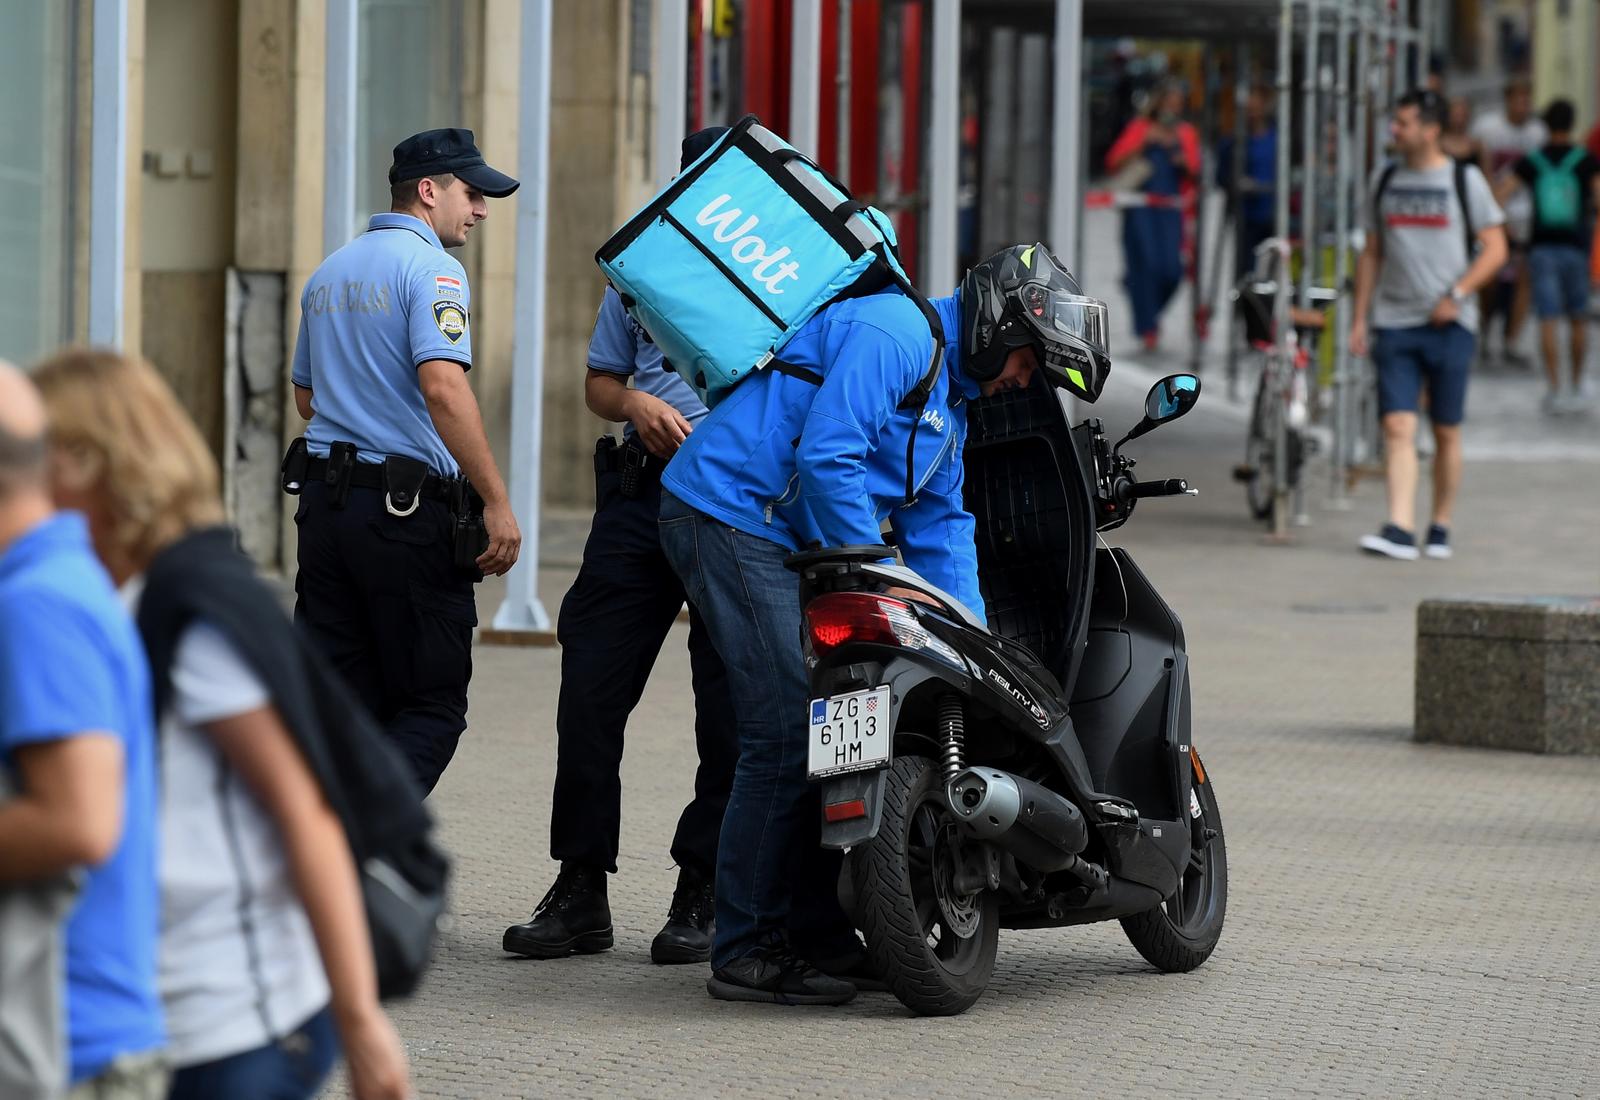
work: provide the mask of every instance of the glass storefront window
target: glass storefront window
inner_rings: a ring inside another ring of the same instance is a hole
[[[387,175],[394,146],[408,135],[431,128],[465,125],[463,95],[466,0],[360,0],[360,19],[356,186],[357,208],[353,213],[352,233],[362,231],[371,213],[390,209]]]
[[[73,154],[72,139],[76,106],[73,57],[76,2],[40,3],[36,0],[0,0],[0,109],[0,184],[7,199],[0,207],[0,356],[22,364],[34,360],[70,338],[72,304]]]

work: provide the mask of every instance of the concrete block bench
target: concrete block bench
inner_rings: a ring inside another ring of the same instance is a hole
[[[1600,597],[1483,598],[1426,600],[1418,607],[1414,736],[1417,741],[1560,754],[1600,755]]]

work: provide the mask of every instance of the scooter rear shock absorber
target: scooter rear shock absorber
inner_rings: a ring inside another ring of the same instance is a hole
[[[953,693],[947,693],[940,697],[938,718],[942,749],[942,767],[944,778],[947,784],[965,769],[964,750],[964,714],[960,697]]]

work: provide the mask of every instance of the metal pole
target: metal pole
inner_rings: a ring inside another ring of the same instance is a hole
[[[1243,193],[1247,146],[1250,137],[1246,113],[1246,105],[1252,85],[1252,72],[1255,53],[1253,46],[1246,41],[1235,45],[1234,142],[1230,167],[1231,184],[1229,205],[1234,227],[1235,273],[1242,268],[1248,270],[1251,260],[1243,254],[1247,251],[1246,232],[1243,216],[1245,197]],[[1230,400],[1238,400],[1239,376],[1238,342],[1235,337],[1237,305],[1230,300],[1226,302],[1228,313],[1225,319],[1227,334],[1225,345],[1227,387]]]
[[[1190,366],[1192,372],[1198,374],[1201,369],[1206,331],[1205,317],[1208,305],[1205,294],[1204,267],[1207,220],[1205,216],[1205,202],[1212,175],[1212,158],[1217,138],[1217,106],[1220,93],[1220,64],[1218,52],[1210,49],[1206,54],[1203,83],[1204,90],[1200,150],[1199,178],[1196,182],[1193,249],[1191,259],[1192,266],[1190,291],[1192,334]],[[1221,242],[1219,233],[1218,252],[1220,256]]]
[[[1284,387],[1293,352],[1290,318],[1289,249],[1291,168],[1288,137],[1292,118],[1292,41],[1294,17],[1294,0],[1281,0],[1276,79],[1279,137],[1276,150],[1275,233],[1278,243],[1278,255],[1274,278],[1274,335],[1276,346],[1267,398],[1275,411],[1276,435],[1274,443],[1274,494],[1272,512],[1272,537],[1281,541],[1287,534],[1288,519],[1286,415],[1283,407]]]
[[[1373,174],[1376,155],[1374,135],[1374,91],[1380,79],[1379,66],[1373,63],[1381,13],[1372,0],[1360,0],[1360,29],[1357,40],[1356,67],[1356,112],[1353,130],[1355,150],[1355,176],[1352,182],[1352,206],[1365,221],[1368,205],[1368,187]],[[1369,433],[1377,428],[1376,422],[1370,425],[1355,415],[1355,410],[1366,406],[1350,401],[1347,416],[1346,462],[1353,466],[1357,460],[1368,461],[1376,446],[1369,447]],[[1363,361],[1358,364],[1346,363],[1352,377],[1352,397],[1364,392],[1373,382],[1369,364]]]
[[[92,343],[115,347],[121,344],[123,336],[126,247],[127,109],[129,13],[126,0],[95,0],[93,11],[92,55],[94,79],[92,83],[90,173],[90,242],[88,334]]]
[[[1080,178],[1082,169],[1077,127],[1082,107],[1082,0],[1056,0],[1054,78],[1052,93],[1051,182],[1049,228],[1052,250],[1067,263],[1073,264],[1078,253],[1078,212],[1081,206]]]
[[[1389,25],[1390,41],[1389,64],[1389,82],[1390,104],[1407,90],[1405,86],[1406,74],[1406,37],[1400,15],[1399,0],[1389,0]]]
[[[323,251],[326,256],[350,241],[357,224],[357,192],[356,169],[358,140],[359,0],[327,0],[326,22],[325,121],[325,146],[323,226]]]
[[[1386,111],[1392,99],[1392,66],[1389,52],[1392,48],[1390,17],[1390,5],[1393,0],[1373,0],[1377,8],[1373,15],[1373,29],[1375,56],[1371,59],[1372,67],[1368,78],[1374,85],[1375,111],[1381,113]]]
[[[1322,144],[1318,124],[1318,80],[1320,24],[1320,0],[1307,0],[1307,23],[1305,31],[1302,83],[1302,112],[1301,241],[1300,304],[1302,308],[1311,308],[1310,292],[1320,250],[1317,199],[1318,165]]]
[[[1422,83],[1418,61],[1418,39],[1414,26],[1413,14],[1416,0],[1400,0],[1399,15],[1400,29],[1404,46],[1401,52],[1401,78],[1402,90],[1408,90]]]
[[[522,556],[507,577],[506,595],[492,622],[496,632],[549,632],[550,620],[538,597],[541,489],[542,410],[546,292],[545,280],[548,213],[548,176],[550,127],[552,12],[555,0],[521,0],[521,19],[518,151],[521,186],[516,201],[516,238],[518,262],[514,294],[512,433],[509,470],[511,505],[523,533]]]
[[[819,107],[821,4],[814,1],[793,4],[790,64],[790,106],[787,138],[794,147],[811,157],[819,157],[818,142],[820,115]]]
[[[928,144],[929,212],[927,260],[922,282],[933,293],[948,293],[958,279],[956,238],[958,211],[959,161],[959,106],[960,0],[932,0],[931,133]]]
[[[1426,84],[1431,71],[1432,42],[1435,20],[1433,16],[1433,0],[1415,0],[1416,6],[1417,35],[1419,44],[1419,84]]]
[[[657,0],[655,78],[657,83],[656,128],[654,147],[655,177],[658,187],[664,188],[678,170],[682,142],[686,134],[686,119],[688,16],[687,0]]]
[[[836,81],[837,103],[837,152],[835,160],[835,174],[840,181],[849,187],[850,157],[851,69],[852,63],[851,0],[837,0],[838,54]]]
[[[1333,381],[1333,439],[1331,469],[1330,505],[1336,508],[1349,507],[1345,494],[1346,442],[1348,431],[1349,363],[1348,332],[1351,321],[1346,307],[1354,303],[1347,287],[1349,273],[1350,199],[1352,190],[1350,116],[1350,106],[1352,6],[1355,0],[1338,0],[1338,24],[1335,55],[1336,73],[1334,94],[1337,135],[1335,175],[1335,283],[1340,307],[1334,314],[1335,359]]]

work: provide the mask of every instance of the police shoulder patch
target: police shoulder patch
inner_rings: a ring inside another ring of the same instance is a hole
[[[457,343],[465,333],[467,328],[467,318],[461,304],[456,301],[440,300],[433,303],[432,310],[436,324],[442,334],[452,343]]]

